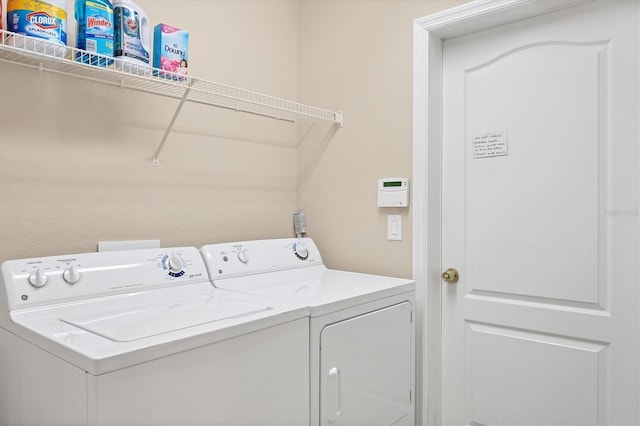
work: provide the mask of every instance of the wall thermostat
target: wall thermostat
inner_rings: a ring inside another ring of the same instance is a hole
[[[378,180],[378,207],[407,207],[409,198],[408,193],[408,178],[383,178]]]

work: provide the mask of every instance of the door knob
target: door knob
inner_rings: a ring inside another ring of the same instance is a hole
[[[448,268],[447,270],[443,272],[442,276],[443,280],[450,284],[453,283],[457,282],[459,278],[459,274],[457,270],[453,268]]]

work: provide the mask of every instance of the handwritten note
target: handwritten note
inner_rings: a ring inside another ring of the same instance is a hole
[[[495,133],[490,133],[473,136],[473,158],[485,158],[503,156],[508,156],[508,143],[507,132],[493,132]]]

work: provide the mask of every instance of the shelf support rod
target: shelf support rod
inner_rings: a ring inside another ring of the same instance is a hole
[[[154,154],[152,162],[154,166],[160,166],[159,156],[177,119],[180,113],[182,108],[185,103],[192,88],[194,83],[196,82],[196,78],[191,78],[188,85],[186,89],[166,130],[159,145],[156,150]]]

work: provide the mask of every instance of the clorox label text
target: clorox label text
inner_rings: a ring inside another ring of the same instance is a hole
[[[28,22],[37,26],[43,29],[55,29],[59,27],[58,20],[50,15],[46,12],[42,11],[38,11],[27,14],[26,18]]]

